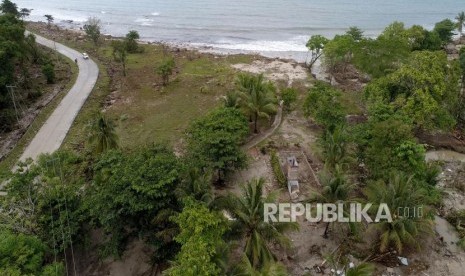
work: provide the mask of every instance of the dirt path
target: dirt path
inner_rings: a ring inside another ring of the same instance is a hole
[[[90,59],[86,60],[82,59],[82,54],[77,51],[43,37],[36,35],[36,42],[57,51],[63,55],[73,60],[78,58],[78,63],[79,73],[76,82],[58,106],[47,120],[27,147],[19,160],[24,161],[29,158],[36,159],[40,154],[47,153],[51,153],[59,149],[71,126],[76,116],[93,89],[99,74],[99,70],[97,64]]]

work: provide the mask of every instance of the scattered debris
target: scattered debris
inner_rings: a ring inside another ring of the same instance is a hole
[[[287,183],[290,196],[292,200],[297,200],[299,196],[300,191],[299,180],[299,164],[295,156],[291,156],[287,158],[286,169],[288,183]]]
[[[408,266],[409,265],[408,260],[407,258],[403,257],[399,257],[401,256],[397,257],[400,263],[401,264],[405,266]]]

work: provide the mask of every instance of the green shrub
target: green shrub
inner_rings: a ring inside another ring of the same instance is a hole
[[[275,175],[276,179],[280,185],[280,186],[285,187],[287,187],[287,179],[282,170],[277,153],[274,151],[272,151],[271,156],[271,163],[274,175]]]
[[[172,74],[175,67],[175,63],[174,58],[170,57],[161,62],[155,69],[156,73],[162,78],[162,82],[163,86],[167,85],[168,84],[170,75]]]
[[[55,74],[54,65],[50,63],[46,63],[48,64],[43,65],[42,70],[42,72],[46,78],[47,82],[47,83],[52,84],[55,82]]]
[[[450,214],[446,217],[446,220],[453,225],[456,229],[459,235],[460,240],[458,243],[459,247],[460,247],[465,250],[465,227],[464,229],[465,221],[465,210],[461,210],[459,211],[455,211]]]
[[[55,263],[47,265],[44,265],[47,249],[44,243],[40,239],[35,236],[22,234],[16,234],[4,229],[0,230],[0,275],[30,275],[57,276],[64,275],[63,265],[60,263]]]
[[[297,100],[297,90],[293,88],[285,88],[281,93],[281,97],[283,101],[284,110],[289,111],[293,110],[294,106],[294,104]]]

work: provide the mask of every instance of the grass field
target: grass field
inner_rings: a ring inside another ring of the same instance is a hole
[[[93,56],[100,60],[100,76],[96,87],[84,106],[73,125],[64,143],[63,148],[81,149],[85,144],[87,133],[86,126],[98,112],[104,112],[116,123],[120,144],[124,149],[129,150],[145,145],[162,142],[174,145],[179,141],[189,123],[221,103],[222,96],[228,91],[233,89],[234,81],[236,72],[230,67],[231,63],[244,62],[250,62],[254,56],[240,56],[216,57],[212,55],[182,50],[169,52],[160,45],[140,45],[144,49],[143,53],[130,54],[127,63],[127,77],[122,76],[121,65],[112,61],[112,48],[104,43]],[[176,64],[175,72],[166,86],[162,86],[160,77],[155,74],[155,67],[167,56],[173,56]]]
[[[190,52],[175,53],[176,72],[168,86],[163,87],[159,85],[160,79],[154,72],[155,65],[164,58],[161,47],[145,46],[145,53],[131,56],[129,63],[128,77],[124,81],[123,90],[116,93],[118,99],[108,109],[108,113],[114,118],[118,119],[118,133],[123,147],[128,148],[156,142],[176,142],[183,134],[184,130],[193,119],[197,118],[221,103],[221,98],[228,91],[233,89],[235,73],[230,66],[231,59],[225,57],[217,58],[207,55],[200,55]]]
[[[57,41],[82,52],[86,52],[99,64],[100,74],[96,86],[77,117],[62,146],[66,149],[82,150],[85,146],[87,138],[87,126],[98,112],[104,112],[115,122],[121,146],[125,149],[129,150],[149,144],[162,142],[174,145],[182,139],[185,130],[189,123],[222,103],[222,96],[234,88],[234,80],[237,72],[232,68],[231,64],[252,62],[257,56],[248,55],[216,56],[187,50],[168,48],[158,44],[148,44],[140,45],[143,49],[143,53],[129,54],[127,62],[127,76],[123,77],[121,72],[122,66],[113,59],[110,41],[104,41],[97,47],[85,40],[76,40],[76,34],[65,30],[47,30],[39,25],[33,24],[29,28],[46,37],[54,37]],[[161,79],[155,72],[155,68],[166,56],[172,56],[176,64],[175,73],[171,76],[169,84],[161,87]]]

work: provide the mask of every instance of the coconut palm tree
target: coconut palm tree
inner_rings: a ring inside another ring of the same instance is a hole
[[[358,265],[347,269],[345,275],[348,276],[370,276],[374,274],[375,268],[373,264],[367,263],[362,263]]]
[[[337,165],[341,166],[347,163],[349,159],[347,152],[347,148],[348,142],[346,133],[343,127],[340,126],[331,131],[328,130],[320,141],[320,143],[322,146],[325,164],[325,167],[330,170],[334,170]]]
[[[397,212],[399,208],[412,210],[421,206],[427,201],[424,195],[424,190],[413,178],[413,176],[408,176],[401,172],[392,172],[387,183],[382,180],[370,183],[364,192],[367,197],[369,202],[373,204],[372,210],[378,210],[379,203],[386,203],[392,212]],[[392,222],[383,220],[378,223],[370,225],[379,233],[379,251],[384,252],[392,247],[401,253],[406,246],[419,246],[417,237],[421,234],[432,233],[432,224],[430,219],[424,217],[412,216],[413,210],[410,215],[396,214],[391,214],[392,218]]]
[[[357,265],[351,263],[349,259],[344,255],[336,256],[336,254],[331,254],[325,257],[325,258],[334,272],[329,275],[336,275],[359,276],[370,276],[374,274],[375,268],[373,264],[363,262]],[[338,273],[335,271],[342,271],[345,273]]]
[[[343,172],[340,166],[336,165],[335,169],[333,174],[325,170],[321,176],[321,183],[323,186],[323,190],[321,194],[317,194],[313,200],[318,202],[339,204],[340,203],[344,204],[349,202],[350,196],[354,186],[347,181],[347,178]],[[331,223],[332,222],[327,222],[323,236],[324,238],[328,238],[328,233]],[[355,232],[355,226],[353,223],[349,223],[350,230]]]
[[[89,126],[90,134],[88,139],[89,143],[93,145],[95,153],[101,153],[106,151],[112,149],[118,148],[118,137],[116,133],[113,121],[109,119],[100,113],[97,117]]]
[[[212,182],[212,173],[208,171],[204,172],[200,169],[196,167],[192,166],[189,168],[187,168],[183,180],[179,186],[175,191],[177,198],[191,197],[197,200],[205,203],[209,206],[213,201],[214,197],[211,186]]]
[[[254,268],[249,259],[244,255],[241,261],[231,273],[228,274],[231,276],[287,276],[288,274],[284,265],[278,262],[272,262],[265,264],[262,268],[258,270]]]
[[[254,123],[254,130],[256,134],[258,131],[258,120],[261,118],[268,118],[277,112],[277,99],[275,95],[275,86],[270,82],[266,82],[262,74],[257,76],[245,74],[242,74],[237,77],[236,85],[241,102],[241,107],[251,119]]]
[[[224,105],[225,107],[229,107],[236,108],[240,106],[240,101],[239,94],[235,92],[228,92],[224,98],[223,99]]]
[[[465,25],[465,12],[463,11],[459,13],[455,18],[457,21],[457,29],[462,37],[463,35],[463,28]]]
[[[254,268],[261,268],[266,264],[274,261],[275,258],[269,247],[269,243],[274,243],[286,248],[290,246],[290,241],[283,233],[289,230],[297,230],[299,226],[295,223],[266,222],[264,219],[264,203],[275,203],[276,196],[275,192],[264,196],[263,188],[265,183],[263,178],[251,180],[246,185],[242,187],[242,195],[239,196],[231,193],[226,196],[218,200],[218,206],[228,212],[232,218],[232,236],[239,238],[245,238],[245,243],[244,252],[247,257]]]

